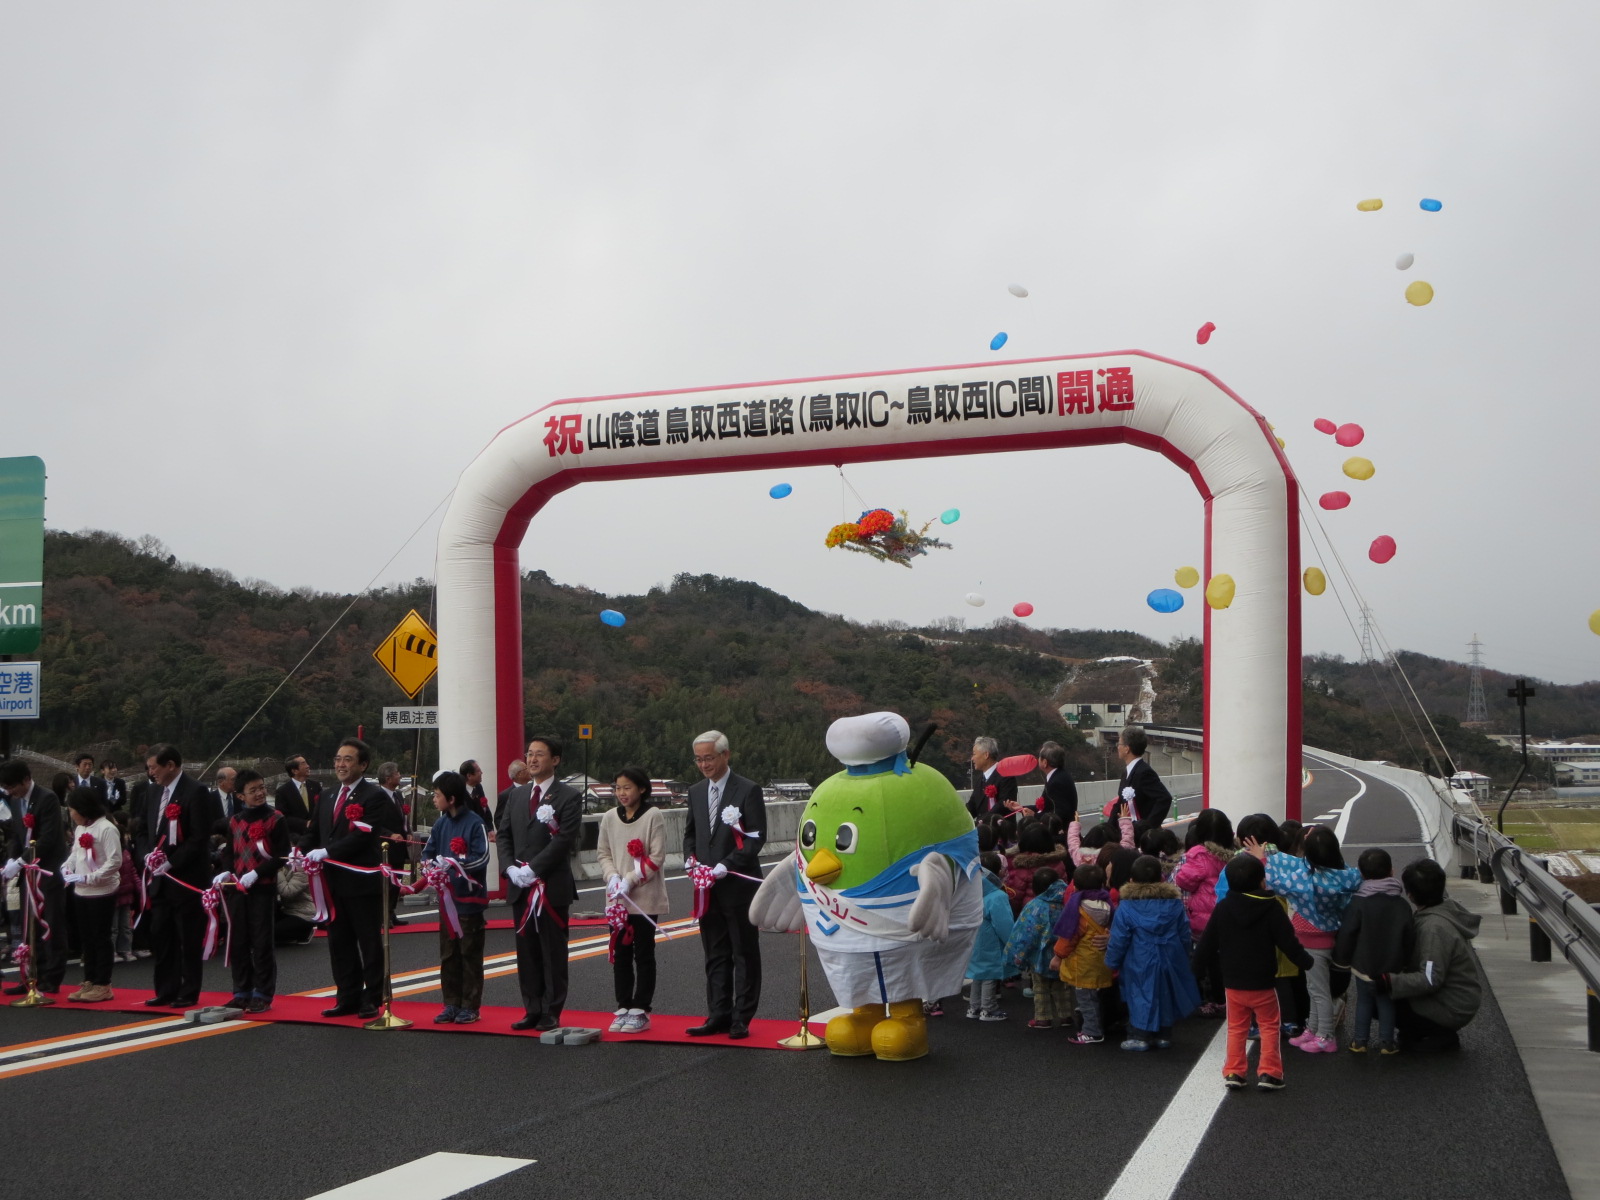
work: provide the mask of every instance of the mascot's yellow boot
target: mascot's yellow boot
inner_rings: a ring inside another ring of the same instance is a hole
[[[891,1003],[889,1017],[878,1022],[871,1030],[871,1051],[882,1061],[906,1061],[926,1056],[929,1051],[923,1007],[920,999]]]
[[[874,1053],[873,1028],[885,1020],[883,1005],[857,1006],[852,1012],[831,1018],[825,1027],[825,1040],[831,1053],[838,1056],[866,1056]]]

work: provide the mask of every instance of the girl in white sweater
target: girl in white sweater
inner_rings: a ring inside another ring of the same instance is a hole
[[[641,768],[629,767],[620,770],[613,783],[618,806],[606,812],[601,820],[597,842],[599,867],[608,885],[608,907],[619,904],[627,911],[626,925],[613,931],[611,946],[617,1011],[609,1032],[620,1033],[642,1032],[650,1027],[649,1015],[656,983],[655,926],[648,918],[659,918],[670,910],[663,873],[666,855],[665,823],[659,810],[650,803],[651,780]]]
[[[102,799],[90,788],[74,788],[66,800],[72,820],[69,854],[62,867],[62,883],[75,889],[75,901],[72,907],[78,929],[84,975],[83,985],[66,999],[84,1003],[103,1002],[115,998],[110,985],[114,952],[113,927],[122,858],[122,839],[115,825],[108,819]]]

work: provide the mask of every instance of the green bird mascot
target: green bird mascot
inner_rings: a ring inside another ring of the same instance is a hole
[[[767,931],[805,930],[813,942],[838,1003],[853,1010],[829,1020],[825,1037],[832,1054],[900,1061],[923,1057],[929,1051],[921,1001],[959,993],[983,912],[977,841],[973,822],[950,782],[932,767],[908,762],[909,725],[898,713],[882,712],[836,720],[827,732],[827,748],[847,768],[820,784],[803,812],[795,859],[769,873],[749,909],[754,924]]]

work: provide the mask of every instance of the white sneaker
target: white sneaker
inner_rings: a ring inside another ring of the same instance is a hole
[[[628,1023],[624,1031],[628,1033],[638,1033],[650,1029],[650,1016],[644,1010],[634,1009],[628,1011],[627,1018]]]
[[[624,1008],[615,1009],[614,1019],[607,1032],[615,1033],[628,1032],[628,1010]]]
[[[1008,1020],[1008,1015],[1005,1011],[997,1009],[983,1010],[977,1017],[982,1022],[1001,1022]]]

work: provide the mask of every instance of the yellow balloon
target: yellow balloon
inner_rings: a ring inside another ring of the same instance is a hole
[[[1600,635],[1600,608],[1589,616],[1588,624],[1590,629],[1595,634]]]
[[[1286,449],[1286,441],[1281,437],[1276,437],[1275,439],[1280,449]]]
[[[1375,468],[1372,462],[1366,458],[1357,456],[1347,459],[1343,465],[1343,473],[1350,478],[1358,480],[1368,480],[1375,474]]]
[[[1227,609],[1231,604],[1235,595],[1235,583],[1231,576],[1226,574],[1219,574],[1212,577],[1208,583],[1205,593],[1206,602],[1214,609]]]
[[[1174,579],[1178,586],[1185,589],[1191,588],[1198,583],[1200,577],[1197,569],[1191,566],[1185,566],[1177,569],[1174,574]]]
[[[1319,596],[1324,593],[1326,586],[1326,578],[1323,571],[1316,567],[1309,567],[1304,572],[1304,585],[1306,590],[1310,595]]]
[[[1424,306],[1430,303],[1434,297],[1434,291],[1430,284],[1424,281],[1418,280],[1408,285],[1405,291],[1405,299],[1414,306]]]
[[[1378,198],[1361,200],[1357,205],[1358,210],[1364,212],[1368,212],[1380,210],[1383,206],[1383,200]]]

